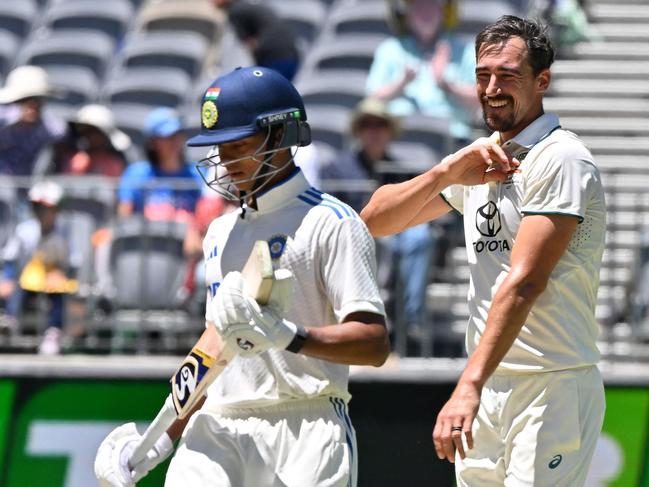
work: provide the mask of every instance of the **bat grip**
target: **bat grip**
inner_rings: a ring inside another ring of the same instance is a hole
[[[128,463],[130,468],[144,459],[147,453],[153,446],[156,442],[167,430],[173,423],[177,417],[171,396],[172,395],[168,395],[163,406],[155,418],[143,434],[139,444],[135,448]]]

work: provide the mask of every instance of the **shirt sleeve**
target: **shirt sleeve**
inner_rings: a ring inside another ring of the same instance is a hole
[[[376,279],[376,264],[374,242],[363,222],[358,218],[350,218],[342,220],[337,220],[332,231],[323,230],[322,235],[326,242],[322,247],[321,261],[322,277],[325,291],[329,299],[338,322],[342,322],[346,316],[356,312],[368,312],[385,315],[384,305],[381,299]]]
[[[130,203],[134,203],[141,189],[144,179],[144,172],[141,163],[135,163],[126,168],[120,180],[118,188],[118,199],[120,203],[125,202]]]
[[[452,208],[461,213],[463,213],[464,199],[464,186],[460,185],[453,185],[443,189],[440,195]]]
[[[369,95],[385,85],[396,80],[398,76],[403,70],[403,62],[398,53],[397,40],[392,38],[388,38],[379,45],[375,51],[373,60],[366,82],[366,93]]]
[[[562,144],[556,143],[547,147],[544,152],[527,172],[525,191],[521,205],[523,214],[555,214],[576,216],[580,222],[584,219],[590,195],[589,190],[592,186],[591,182],[597,177],[597,170],[585,149],[581,150],[574,144]]]

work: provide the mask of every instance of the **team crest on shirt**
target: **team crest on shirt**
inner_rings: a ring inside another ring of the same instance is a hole
[[[287,235],[278,235],[271,237],[268,241],[270,252],[271,258],[274,260],[279,259],[283,253],[285,249],[287,240]]]
[[[206,99],[202,105],[201,114],[202,123],[205,128],[212,128],[217,122],[219,114],[216,105],[213,100]]]

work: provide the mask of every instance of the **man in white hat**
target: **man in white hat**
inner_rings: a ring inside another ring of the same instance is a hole
[[[44,116],[42,112],[44,98],[54,94],[54,90],[48,83],[47,73],[41,68],[36,66],[20,66],[9,73],[4,87],[0,89],[0,174],[5,174],[17,176],[28,176],[32,174],[35,162],[41,150],[64,136],[66,132],[66,125],[63,120],[49,116]]]

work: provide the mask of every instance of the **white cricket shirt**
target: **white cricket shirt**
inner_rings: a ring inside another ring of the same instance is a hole
[[[274,268],[287,268],[294,274],[292,307],[284,317],[301,326],[323,326],[341,322],[350,313],[362,311],[385,315],[376,280],[376,265],[373,239],[357,213],[346,204],[311,187],[298,168],[291,177],[257,197],[258,210],[245,206],[242,219],[242,210],[224,215],[212,222],[204,240],[204,250],[208,291],[206,321],[213,322],[210,302],[227,272],[242,269],[256,240],[268,240]],[[267,406],[285,401],[332,395],[349,401],[348,384],[349,366],[330,362],[285,351],[270,350],[252,358],[236,357],[208,390],[207,406],[213,410],[221,408]]]
[[[510,269],[510,256],[522,218],[532,214],[551,214],[574,215],[580,222],[565,252],[552,272],[546,289],[535,302],[519,335],[499,366],[498,371],[543,371],[567,369],[595,364],[600,359],[596,343],[598,326],[594,315],[606,226],[605,200],[599,173],[589,151],[573,133],[560,129],[558,116],[549,113],[541,116],[513,139],[502,144],[504,148],[522,161],[520,167],[504,183],[491,183],[472,187],[454,186],[445,189],[442,194],[449,204],[464,215],[464,227],[470,274],[470,283],[468,297],[470,315],[466,338],[467,351],[470,355],[475,349],[484,331],[493,296]]]

